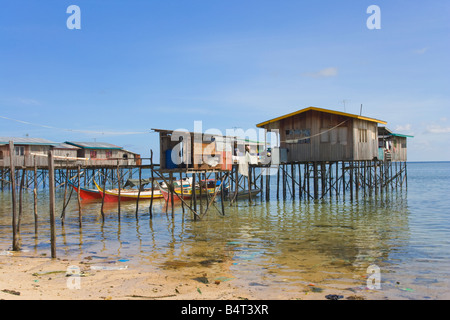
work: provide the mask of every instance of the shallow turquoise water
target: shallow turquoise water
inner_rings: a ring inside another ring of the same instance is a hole
[[[148,219],[148,202],[140,202],[139,219],[135,216],[136,204],[122,204],[120,225],[117,219],[117,208],[115,204],[106,206],[106,220],[102,222],[99,202],[82,202],[83,224],[81,231],[78,225],[78,209],[75,196],[69,204],[65,226],[61,226],[59,215],[61,211],[63,190],[57,189],[57,257],[81,259],[88,255],[100,258],[127,259],[130,263],[168,270],[207,268],[219,275],[225,268],[237,285],[250,287],[263,295],[265,291],[294,291],[301,287],[312,283],[316,286],[349,290],[349,294],[366,289],[369,265],[377,265],[380,269],[381,288],[372,291],[375,299],[448,299],[450,295],[450,191],[450,162],[437,163],[408,163],[408,187],[394,189],[375,196],[360,196],[355,200],[330,198],[314,201],[294,199],[263,201],[259,198],[251,205],[245,199],[232,206],[225,204],[225,217],[213,207],[203,221],[194,221],[188,210],[183,214],[180,206],[176,206],[174,214],[166,211],[162,200],[155,202],[153,220]],[[21,247],[33,254],[50,254],[47,191],[39,189],[39,230],[36,237],[34,229],[32,192],[24,192],[24,214],[20,234]],[[10,193],[6,190],[0,193],[0,251],[9,249],[11,243]],[[220,209],[220,201],[215,205]]]

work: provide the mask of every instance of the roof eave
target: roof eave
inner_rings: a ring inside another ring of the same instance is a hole
[[[260,123],[255,126],[260,127],[262,127],[270,123],[276,122],[286,118],[292,117],[292,116],[306,112],[311,110],[316,111],[327,113],[335,114],[344,116],[354,118],[361,120],[369,121],[378,123],[383,124],[387,124],[387,122],[382,120],[367,117],[358,115],[351,114],[343,112],[325,109],[321,108],[313,107],[308,107],[295,112],[294,112]]]

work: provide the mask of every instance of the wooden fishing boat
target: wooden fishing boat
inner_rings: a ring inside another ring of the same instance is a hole
[[[78,187],[73,184],[69,182],[69,184],[76,192],[80,194],[80,198],[84,200],[88,200],[101,199],[102,197],[102,195],[98,190],[94,189],[89,189],[81,187],[78,190]]]
[[[249,191],[247,190],[240,190],[242,191],[238,191],[236,198],[241,199],[248,199],[249,195]],[[255,188],[251,189],[251,195],[252,197],[258,195],[261,191],[262,190],[258,188]],[[235,191],[230,191],[230,193],[229,193],[231,198],[235,197]]]
[[[211,197],[215,193],[220,191],[220,185],[216,185],[216,180],[211,179],[201,182],[202,189],[200,193],[200,186],[198,185],[195,186],[196,197],[199,198],[201,194],[204,198],[208,193]],[[193,189],[191,185],[187,185],[183,184],[183,189],[176,183],[174,183],[175,189],[174,187],[174,191],[173,197],[174,201],[180,201],[180,197],[181,199],[186,200],[193,198]],[[171,202],[171,194],[168,188],[158,185],[159,188],[166,202]]]
[[[152,188],[147,188],[140,191],[136,189],[120,189],[120,201],[136,201],[139,197],[139,200],[148,200],[152,198],[155,199],[164,198],[160,190],[155,187],[152,194]],[[94,184],[95,184],[101,196],[100,198],[104,198],[104,202],[115,202],[119,201],[119,189],[113,189],[103,190],[94,180]]]

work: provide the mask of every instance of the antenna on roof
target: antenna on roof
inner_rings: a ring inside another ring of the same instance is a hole
[[[351,100],[343,99],[342,102],[344,106],[344,112],[346,112],[346,102],[349,102]]]
[[[362,114],[362,110],[363,104],[361,104],[360,111],[360,117]]]

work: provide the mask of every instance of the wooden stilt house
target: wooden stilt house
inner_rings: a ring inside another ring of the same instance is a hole
[[[414,136],[396,133],[383,126],[378,127],[379,149],[379,160],[394,161],[407,161],[407,138],[411,138]]]
[[[281,150],[286,152],[287,156],[284,162],[290,163],[295,162],[334,161],[357,161],[378,159],[378,124],[386,124],[385,121],[354,114],[314,107],[308,107],[292,113],[259,123],[257,127],[265,129],[269,132],[278,132]]]

